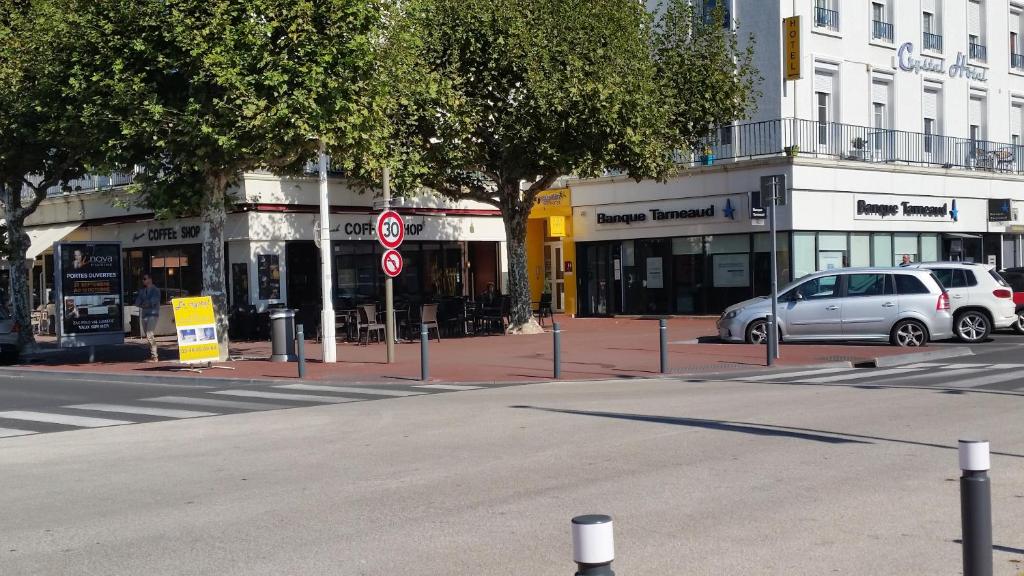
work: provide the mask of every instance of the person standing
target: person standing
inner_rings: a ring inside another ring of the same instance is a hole
[[[144,274],[142,278],[143,286],[138,292],[135,303],[140,309],[140,321],[142,330],[148,340],[151,354],[150,361],[154,362],[159,361],[155,336],[155,331],[159,318],[161,299],[160,289],[155,286],[149,274]]]

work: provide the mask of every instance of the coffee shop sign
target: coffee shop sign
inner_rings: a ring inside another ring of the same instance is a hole
[[[966,54],[958,52],[955,63],[946,68],[943,60],[927,57],[915,57],[913,43],[908,42],[901,45],[897,53],[898,65],[901,70],[916,73],[923,72],[932,72],[942,74],[947,74],[952,78],[965,78],[981,82],[987,81],[984,69],[968,66]]]

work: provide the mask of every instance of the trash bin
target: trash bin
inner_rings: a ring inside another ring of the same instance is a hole
[[[292,362],[297,361],[295,346],[295,310],[289,309],[275,309],[270,311],[272,354],[269,361],[276,362]]]

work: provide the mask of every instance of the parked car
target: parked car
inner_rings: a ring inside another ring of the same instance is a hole
[[[1019,267],[1003,269],[1000,274],[1007,282],[1013,291],[1013,301],[1016,307],[1018,319],[1012,326],[1015,331],[1020,334],[1024,334],[1024,268]]]
[[[18,344],[18,332],[21,328],[5,308],[0,307],[0,365],[9,365],[17,363],[19,357]]]
[[[977,263],[949,262],[912,263],[911,268],[921,268],[931,270],[949,293],[954,323],[954,332],[957,338],[968,343],[980,342],[988,337],[993,329],[1006,329],[1018,322],[1017,308],[1013,301],[1013,293],[1009,285],[992,265]]]
[[[780,338],[786,341],[814,341],[837,340],[889,342],[898,346],[923,346],[930,340],[952,337],[952,320],[949,297],[936,277],[929,270],[902,268],[846,268],[807,275],[780,290],[777,307]],[[771,311],[770,297],[760,297],[731,306],[721,316],[717,324],[721,340],[732,342],[764,343],[767,337],[768,317]]]

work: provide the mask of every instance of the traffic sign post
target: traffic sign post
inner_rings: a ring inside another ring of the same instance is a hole
[[[390,278],[396,277],[401,273],[403,266],[403,260],[400,253],[396,250],[387,250],[382,257],[381,263],[383,272]]]
[[[400,215],[396,212],[391,210],[387,210],[379,214],[376,225],[376,230],[378,239],[382,246],[388,249],[396,249],[401,245],[404,240],[405,230],[404,222]]]

